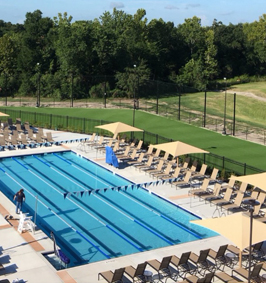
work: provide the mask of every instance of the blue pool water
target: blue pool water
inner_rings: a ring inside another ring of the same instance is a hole
[[[78,195],[72,194],[64,198],[64,193],[108,188],[129,185],[129,181],[94,163],[70,151],[58,153],[51,153],[0,159],[0,188],[12,200],[14,194],[21,188],[25,189],[26,202],[23,210],[33,215],[37,215],[36,220],[37,224],[48,236],[53,230],[58,245],[71,260],[70,266],[74,266],[149,250],[196,240],[217,235],[213,232],[188,222],[197,218],[197,217],[147,191],[142,188],[132,188],[125,190],[102,190],[90,194]]]

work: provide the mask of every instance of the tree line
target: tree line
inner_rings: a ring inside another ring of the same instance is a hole
[[[158,83],[164,84],[164,95],[184,91],[184,87],[200,90],[217,87],[217,82],[222,82],[223,78],[245,81],[249,77],[262,78],[266,75],[266,14],[262,15],[258,20],[251,23],[242,23],[225,25],[221,22],[214,19],[212,25],[205,27],[201,25],[201,19],[196,17],[185,19],[183,23],[176,26],[171,22],[166,22],[161,19],[153,19],[148,22],[145,10],[140,9],[133,15],[128,14],[123,11],[114,9],[112,13],[106,12],[101,16],[91,21],[80,21],[72,22],[72,17],[65,13],[53,18],[43,17],[40,10],[27,13],[23,24],[14,24],[0,20],[0,95],[27,96],[33,96],[37,95],[66,99],[74,95],[75,99],[102,97],[106,95],[116,97],[150,96],[158,94]]]

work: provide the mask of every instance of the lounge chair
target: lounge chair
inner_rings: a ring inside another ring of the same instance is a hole
[[[216,272],[209,272],[211,273],[207,273],[203,278],[196,277],[198,276],[192,275],[187,277],[182,281],[179,283],[211,283],[214,277],[215,273]]]
[[[229,182],[221,185],[221,189],[224,190],[228,188],[229,187],[233,189],[234,189],[235,181],[234,179],[230,179]]]
[[[251,194],[245,194],[244,196],[244,200],[253,199],[257,199],[259,195],[259,191],[257,190],[252,190]]]
[[[157,271],[159,278],[161,277],[159,276],[167,277],[165,278],[170,278],[172,276],[170,270],[169,266],[171,261],[172,256],[166,256],[168,257],[164,257],[161,262],[156,259],[147,261],[147,264],[151,266],[153,269]]]
[[[136,169],[141,170],[146,170],[150,168],[151,168],[151,167],[153,163],[153,158],[155,157],[151,156],[150,156],[146,162],[135,166]]]
[[[202,164],[201,168],[199,172],[193,172],[192,174],[192,178],[195,179],[201,179],[205,177],[206,169],[207,171],[207,166],[206,164]]]
[[[227,244],[225,245],[220,246],[217,252],[212,249],[209,250],[209,255],[215,262],[217,270],[218,268],[219,270],[222,266],[224,271],[224,267],[227,265],[228,261],[228,260],[225,254],[226,254],[227,249],[228,245]]]
[[[26,138],[25,134],[21,134],[20,137],[20,139],[17,139],[20,144],[19,143],[20,147],[21,148],[26,148],[28,146],[28,142]]]
[[[260,275],[259,275],[263,265],[263,263],[259,263],[259,264],[254,265],[252,270],[250,274],[250,279],[250,280],[254,281],[259,282],[263,281]],[[235,273],[246,279],[248,279],[249,277],[249,273],[248,269],[240,267],[239,268],[233,269],[232,272],[232,277],[234,274]]]
[[[226,203],[230,202],[233,191],[233,189],[229,187],[226,190],[226,191],[223,197],[222,197],[218,199],[214,199],[210,201],[210,203],[216,205],[216,206]]]
[[[130,161],[126,162],[130,165],[134,165],[135,166],[139,164],[143,164],[144,155],[143,151],[141,154],[140,152],[139,158],[138,156],[137,160]]]
[[[265,202],[266,194],[265,192],[261,191],[258,197],[257,196],[257,200],[260,204],[254,207],[253,217],[257,217],[255,218],[259,220],[262,218],[262,214],[264,219],[265,218],[265,220],[266,222],[266,217],[265,217],[264,216],[264,212],[261,211],[261,207],[264,203]],[[250,214],[248,211],[247,213],[250,215]],[[263,220],[262,222],[264,222]]]
[[[141,148],[143,143],[143,140],[139,140],[138,144],[135,148],[137,149],[138,152]]]
[[[47,132],[46,135],[46,141],[50,143],[53,143],[54,141],[54,139],[52,137],[52,133],[51,132]]]
[[[239,278],[232,276],[231,277],[228,273],[224,272],[216,272],[214,276],[216,277],[223,282],[228,283],[240,283],[245,281],[241,281]]]
[[[177,190],[177,187],[180,187],[190,185],[190,183],[191,171],[187,171],[187,172],[183,180],[176,181],[171,183],[171,185],[175,185]]]
[[[97,140],[89,144],[88,144],[91,148],[97,146],[101,146],[104,142],[104,136],[99,136],[101,137]]]
[[[118,283],[123,282],[122,280],[125,270],[125,268],[119,268],[121,269],[116,269],[113,273],[111,270],[99,273],[98,276],[98,281],[100,278],[101,275],[107,282],[112,283]]]
[[[186,252],[182,254],[180,258],[174,255],[172,256],[171,263],[172,264],[176,267],[178,271],[178,275],[182,278],[184,278],[186,275],[188,273],[192,275],[196,273],[197,271],[196,266],[191,264],[189,261],[189,260],[191,253],[192,252]]]
[[[168,163],[165,169],[166,170],[164,170],[160,173],[153,174],[153,177],[156,177],[158,179],[161,177],[169,175],[172,169],[172,164],[170,163]]]
[[[161,159],[156,167],[157,168],[153,168],[146,170],[146,173],[148,173],[153,176],[155,174],[159,173],[163,171],[164,162],[165,161]]]
[[[205,200],[205,202],[206,204],[206,201],[210,201],[216,199],[220,199],[221,184],[217,183],[216,183],[214,187],[213,192],[209,194],[203,194],[199,195],[200,199]]]
[[[122,158],[129,157],[130,150],[130,146],[127,146],[123,152],[116,154],[116,155],[118,159]]]
[[[227,213],[228,213],[233,210],[237,209],[241,209],[242,207],[242,203],[244,195],[245,194],[241,191],[240,190],[237,194],[236,198],[235,198],[233,203],[223,204],[221,206],[221,210],[225,209],[226,211],[227,209]]]
[[[127,161],[127,160],[129,161],[133,161],[137,159],[137,151],[135,148],[132,153],[130,155],[119,157],[118,155],[117,157],[119,160],[123,160]]]
[[[217,182],[217,178],[219,170],[220,169],[214,168],[213,167],[212,174],[208,177],[211,183],[211,180],[213,182]]]
[[[206,178],[205,178],[202,183],[201,187],[196,189],[193,189],[189,191],[190,194],[196,196],[204,194],[209,194],[212,192],[207,188],[209,188],[209,184],[210,180]]]
[[[201,250],[199,255],[194,254],[196,253],[191,253],[190,258],[190,259],[197,267],[197,272],[201,274],[202,275],[206,275],[204,274],[208,271],[210,272],[215,271],[216,268],[214,264],[210,261],[208,259],[210,249],[204,249],[206,250]]]
[[[162,176],[158,177],[162,180],[165,180],[174,179],[178,178],[180,174],[180,167],[176,167],[173,173],[171,173],[167,175]]]
[[[145,279],[144,272],[146,268],[147,262],[139,264],[138,265],[135,269],[133,266],[129,266],[125,267],[125,272],[129,277],[133,279],[133,282],[145,282]]]
[[[154,148],[151,144],[148,148],[148,151],[145,152],[145,157],[150,156],[152,153]]]
[[[185,161],[184,166],[181,167],[181,172],[185,173],[185,172],[189,171],[194,172],[196,171],[197,164],[197,160],[194,160],[193,163],[190,168],[188,167],[189,163],[190,162],[186,162]]]

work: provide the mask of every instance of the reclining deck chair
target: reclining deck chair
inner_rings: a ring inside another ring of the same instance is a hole
[[[192,274],[190,275],[196,274],[197,270],[195,265],[192,265],[189,261],[189,257],[190,259],[191,252],[186,252],[182,254],[180,258],[174,255],[172,256],[171,263],[172,264],[177,268],[178,272],[178,276],[182,277],[180,278],[185,278],[187,273]]]
[[[259,263],[259,264],[254,265],[252,270],[250,276],[250,280],[258,282],[264,281],[260,278],[262,277],[259,275],[263,265],[263,263]],[[234,274],[235,273],[241,276],[246,279],[248,279],[249,277],[249,272],[246,268],[241,267],[234,269],[232,271],[232,277]]]
[[[135,281],[139,282],[139,279],[142,283],[144,281],[145,283],[145,279],[144,272],[147,264],[146,262],[144,263],[138,264],[138,265],[135,269],[133,266],[129,266],[125,267],[125,272],[129,277],[133,279],[133,283]]]
[[[199,256],[194,253],[191,253],[190,258],[190,259],[197,267],[197,272],[202,275],[206,275],[204,274],[208,271],[211,272],[215,271],[216,268],[214,264],[210,261],[208,259],[210,249],[204,249],[206,250],[201,250]]]
[[[181,283],[211,283],[214,277],[215,273],[216,272],[211,272],[207,274],[202,278],[200,278],[194,275],[189,276],[185,278],[186,279],[180,282]]]
[[[160,279],[160,275],[164,277],[169,278],[171,277],[171,273],[169,267],[171,260],[172,256],[166,256],[168,257],[164,257],[161,262],[156,259],[147,261],[147,264],[151,266],[153,269],[157,271],[157,272]]]
[[[218,269],[220,269],[220,267],[223,267],[223,271],[227,264],[228,260],[227,261],[226,253],[228,245],[227,244],[225,245],[220,246],[217,252],[210,248],[209,255],[215,262],[217,270]]]
[[[100,272],[98,275],[98,281],[100,278],[101,275],[108,283],[120,283],[124,282],[122,280],[125,270],[125,268],[119,268],[121,269],[116,269],[113,273],[111,270],[103,272]]]
[[[175,185],[177,190],[177,187],[182,186],[190,185],[190,183],[191,171],[187,171],[187,172],[183,180],[176,181],[171,183],[171,185]]]

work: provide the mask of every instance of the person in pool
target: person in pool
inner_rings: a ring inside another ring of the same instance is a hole
[[[19,214],[22,209],[23,200],[24,202],[25,200],[25,196],[24,191],[25,190],[21,189],[14,195],[14,199],[16,202],[16,213]]]

